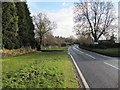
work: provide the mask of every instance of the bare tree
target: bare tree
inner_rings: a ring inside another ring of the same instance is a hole
[[[113,28],[113,24],[112,24],[115,19],[115,17],[114,13],[115,13],[113,9],[113,4],[110,2],[102,2],[96,1],[98,2],[79,2],[74,4],[75,8],[74,9],[74,13],[75,15],[74,20],[76,25],[74,27],[75,31],[76,29],[77,34],[80,34],[85,35],[89,33],[91,34],[94,40],[94,42],[98,42],[99,38],[103,35],[108,35],[109,32],[114,30]]]
[[[54,44],[55,40],[53,39],[55,39],[52,32],[48,32],[44,35],[43,39],[43,43],[45,47],[50,46],[54,46]]]
[[[41,13],[37,14],[39,15],[33,16],[33,18],[35,26],[35,35],[36,33],[35,38],[36,38],[38,43],[37,48],[38,52],[39,50],[40,52],[41,48],[43,41],[43,36],[48,32],[56,28],[56,26],[55,22],[51,22],[47,16],[45,15],[47,14]]]

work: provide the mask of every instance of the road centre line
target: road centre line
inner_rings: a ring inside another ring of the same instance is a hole
[[[79,50],[79,52],[83,53],[85,52],[83,52]]]
[[[94,59],[97,59],[91,55],[90,55],[79,50],[77,50],[79,49],[74,47],[75,49],[84,54]]]
[[[119,68],[110,64],[106,62],[104,62],[105,64],[110,66],[118,70],[120,70]]]
[[[91,55],[90,55],[86,53],[85,52],[86,55],[94,59],[97,59]]]
[[[79,52],[84,54],[85,53],[81,51],[75,48],[75,49],[79,51]]]
[[[79,50],[77,49],[79,48],[73,47],[75,49],[79,52],[81,53],[85,53]]]

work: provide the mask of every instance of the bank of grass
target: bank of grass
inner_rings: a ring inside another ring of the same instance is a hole
[[[52,46],[54,47],[46,47],[45,50],[65,50],[69,47],[68,46],[62,47],[56,46]]]
[[[119,51],[120,53],[119,48],[103,48],[105,49],[96,48],[86,47],[80,46],[81,48],[94,52],[105,55],[113,57],[120,57]]]
[[[113,57],[120,57],[119,50],[118,48],[109,48],[105,49],[93,49],[91,50],[101,54]]]
[[[73,67],[72,63],[69,58],[66,51],[64,50],[67,48],[59,48],[59,49],[55,51],[54,49],[52,52],[52,49],[41,52],[39,52],[35,51],[24,55],[16,56],[7,57],[3,58],[2,62],[3,76],[2,81],[3,79],[3,87],[22,88],[79,88],[78,83],[76,79],[76,76]]]

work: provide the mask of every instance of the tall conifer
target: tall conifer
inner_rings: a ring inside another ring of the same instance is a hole
[[[16,7],[14,2],[3,2],[2,5],[2,26],[3,40],[3,44],[4,48],[11,49],[19,47],[15,45],[19,45],[17,43],[18,39],[17,41],[18,37],[17,39],[18,35],[17,33],[18,29],[18,17],[16,11]]]

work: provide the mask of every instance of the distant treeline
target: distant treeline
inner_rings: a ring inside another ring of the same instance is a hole
[[[30,12],[28,7],[26,3],[27,2],[2,2],[2,31],[3,37],[2,35],[3,43],[3,48],[8,49],[17,49],[23,47],[29,47],[34,48],[36,43],[35,41],[34,34],[34,27],[33,23],[32,18],[30,15]]]

